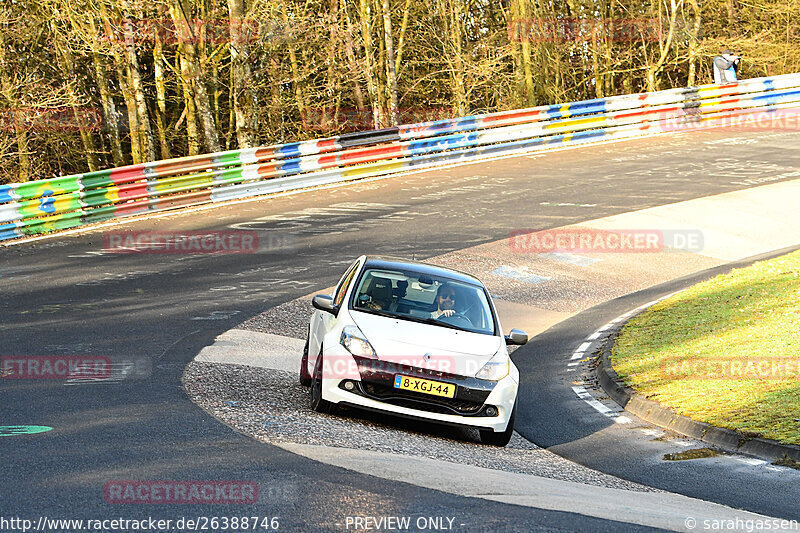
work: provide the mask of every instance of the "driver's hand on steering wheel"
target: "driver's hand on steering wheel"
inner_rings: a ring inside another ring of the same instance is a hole
[[[445,310],[444,310],[439,314],[437,318],[453,316],[456,312],[456,311],[452,309],[447,309]]]

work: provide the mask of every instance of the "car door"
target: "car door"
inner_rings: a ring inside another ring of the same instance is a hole
[[[315,319],[312,323],[312,335],[309,344],[309,362],[312,370],[316,362],[316,358],[320,351],[320,348],[323,338],[335,327],[337,318],[331,313],[317,310],[315,313]],[[333,296],[335,305],[340,306],[346,305],[345,301],[345,297],[352,282],[359,270],[361,265],[361,258],[358,258],[350,267],[342,277]]]

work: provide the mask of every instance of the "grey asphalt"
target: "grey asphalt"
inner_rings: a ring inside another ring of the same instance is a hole
[[[346,516],[454,516],[462,531],[612,531],[645,529],[570,513],[559,513],[472,500],[323,465],[247,439],[206,415],[186,398],[179,379],[184,366],[216,336],[265,309],[335,283],[347,263],[364,252],[424,258],[499,239],[520,228],[543,229],[619,213],[793,178],[800,161],[797,132],[717,132],[684,134],[497,161],[228,206],[204,212],[133,222],[114,231],[165,231],[254,229],[266,243],[270,236],[291,235],[296,246],[246,255],[102,254],[104,229],[0,249],[0,355],[102,355],[117,363],[136,360],[147,376],[108,384],[66,385],[59,381],[0,381],[0,425],[52,425],[51,433],[1,438],[3,490],[0,494],[0,516],[78,518],[149,515],[154,517],[260,515],[281,517],[282,530],[344,530]],[[543,412],[540,418],[521,417],[520,426],[528,438],[580,462],[585,455],[601,455],[596,468],[623,477],[647,477],[645,471],[628,466],[637,450],[618,437],[611,449],[584,444],[586,431],[574,428],[597,423],[577,406],[556,404],[560,394],[530,389],[562,347],[590,332],[611,310],[577,316],[530,345],[537,366],[525,365],[524,398]],[[103,501],[103,483],[117,479],[256,479],[263,497],[249,506],[165,506],[109,505]],[[719,470],[699,468],[693,477],[677,478],[669,489],[688,494],[698,482],[712,486],[709,499],[761,513],[796,517],[796,510],[772,493],[754,489],[742,500],[718,483]],[[774,486],[760,474],[737,470],[731,482],[760,489]],[[665,484],[672,470],[642,481],[655,486]],[[744,141],[732,145],[731,135]]]

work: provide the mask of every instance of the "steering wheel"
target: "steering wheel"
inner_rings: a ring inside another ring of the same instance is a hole
[[[438,320],[455,326],[459,326],[474,327],[470,319],[462,313],[458,312],[452,315],[448,316],[440,316]]]

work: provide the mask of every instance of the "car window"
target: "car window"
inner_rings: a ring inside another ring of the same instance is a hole
[[[340,306],[342,302],[349,286],[359,266],[358,262],[355,262],[345,274],[340,282],[334,297],[334,305]]]
[[[378,269],[365,269],[351,300],[351,309],[439,325],[478,333],[495,334],[495,322],[485,289],[481,286],[462,282],[443,277],[431,276],[410,270]]]

